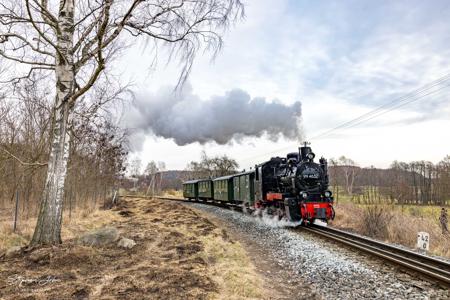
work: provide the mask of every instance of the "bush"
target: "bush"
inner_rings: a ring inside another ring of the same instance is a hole
[[[393,216],[388,207],[384,206],[374,205],[369,205],[364,209],[362,219],[361,218],[362,232],[363,234],[371,237],[383,239],[387,239],[389,235],[389,227]]]

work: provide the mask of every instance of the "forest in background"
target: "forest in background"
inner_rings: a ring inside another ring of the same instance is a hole
[[[379,203],[398,204],[435,205],[446,205],[450,200],[450,156],[447,156],[439,162],[435,164],[428,161],[416,161],[407,163],[405,162],[394,161],[388,169],[382,169],[373,167],[365,168],[358,167],[352,159],[343,156],[338,159],[329,159],[329,165],[330,185],[332,186],[336,201],[339,202],[339,196],[344,195],[351,199],[353,202],[365,204],[375,204]]]
[[[14,82],[4,93],[14,94],[16,98],[0,96],[0,208],[3,213],[14,215],[17,201],[18,206],[17,213],[19,219],[26,220],[37,216],[47,171],[47,165],[51,144],[50,140],[53,127],[52,120],[52,100],[48,87],[45,83],[46,77],[39,77],[32,80]],[[65,217],[72,217],[72,211],[78,209],[91,210],[111,199],[112,190],[118,188],[125,171],[127,155],[127,133],[112,121],[112,116],[105,112],[104,108],[115,104],[121,98],[117,96],[122,90],[111,91],[106,85],[98,85],[92,92],[86,101],[75,106],[74,112],[78,117],[70,122],[69,132],[71,139],[67,177],[65,187],[64,203]]]

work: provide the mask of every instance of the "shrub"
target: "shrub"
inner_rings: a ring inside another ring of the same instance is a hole
[[[365,235],[376,238],[385,239],[389,236],[389,227],[393,216],[388,207],[386,206],[373,205],[369,205],[364,209],[361,221],[362,228],[362,233]]]

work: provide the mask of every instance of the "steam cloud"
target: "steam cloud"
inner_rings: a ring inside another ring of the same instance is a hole
[[[277,140],[281,135],[289,139],[297,139],[300,135],[299,122],[301,114],[301,102],[296,102],[291,105],[286,105],[276,101],[270,103],[264,98],[250,98],[249,94],[242,90],[237,89],[229,91],[223,96],[213,97],[207,101],[203,101],[193,94],[191,87],[187,86],[177,93],[170,89],[162,90],[153,95],[143,94],[137,95],[132,108],[126,115],[126,125],[136,130],[139,137],[146,133],[151,133],[157,136],[172,139],[179,145],[185,145],[191,143],[198,142],[202,144],[214,141],[219,144],[225,144],[233,140],[239,140],[245,137],[259,137],[266,133],[272,140]]]

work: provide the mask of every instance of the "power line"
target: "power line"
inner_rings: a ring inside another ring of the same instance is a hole
[[[357,120],[357,122],[354,122],[345,126],[339,126],[316,136],[311,137],[309,140],[318,139],[328,136],[332,133],[336,131],[353,128],[361,124],[388,113],[399,108],[416,101],[420,100],[425,97],[430,95],[435,94],[450,86],[450,84],[448,84],[434,91],[421,95],[416,96],[416,98],[410,98],[409,101],[397,103],[396,105],[384,110],[379,111],[374,114],[369,115],[368,117]]]
[[[425,97],[438,92],[450,86],[450,84],[445,85],[433,91],[432,89],[450,80],[450,73],[449,73],[407,94],[397,98],[392,101],[378,107],[351,120],[345,122],[331,129],[310,138],[309,140],[318,139],[327,136],[334,131],[352,128],[366,122],[413,102],[417,101]],[[255,158],[272,154],[291,148],[291,145],[273,151],[246,158],[242,161],[248,161]]]
[[[419,94],[425,93],[437,86],[450,80],[450,73],[444,76],[411,92],[392,101],[382,105],[373,110],[359,116],[349,121],[343,123],[337,126],[309,139],[316,139],[320,137],[325,136],[334,131],[338,130],[342,128],[351,128],[353,123],[359,124],[363,123],[365,118],[370,118],[366,120],[371,120],[373,115],[378,115],[379,112],[387,112],[391,111],[390,107],[395,106],[403,102],[409,103],[414,101],[407,101],[411,99],[418,96],[423,97],[434,93],[435,92],[428,93],[424,95]],[[443,88],[448,87],[447,85]],[[438,91],[442,89],[441,87]],[[400,107],[404,105],[398,106]]]

